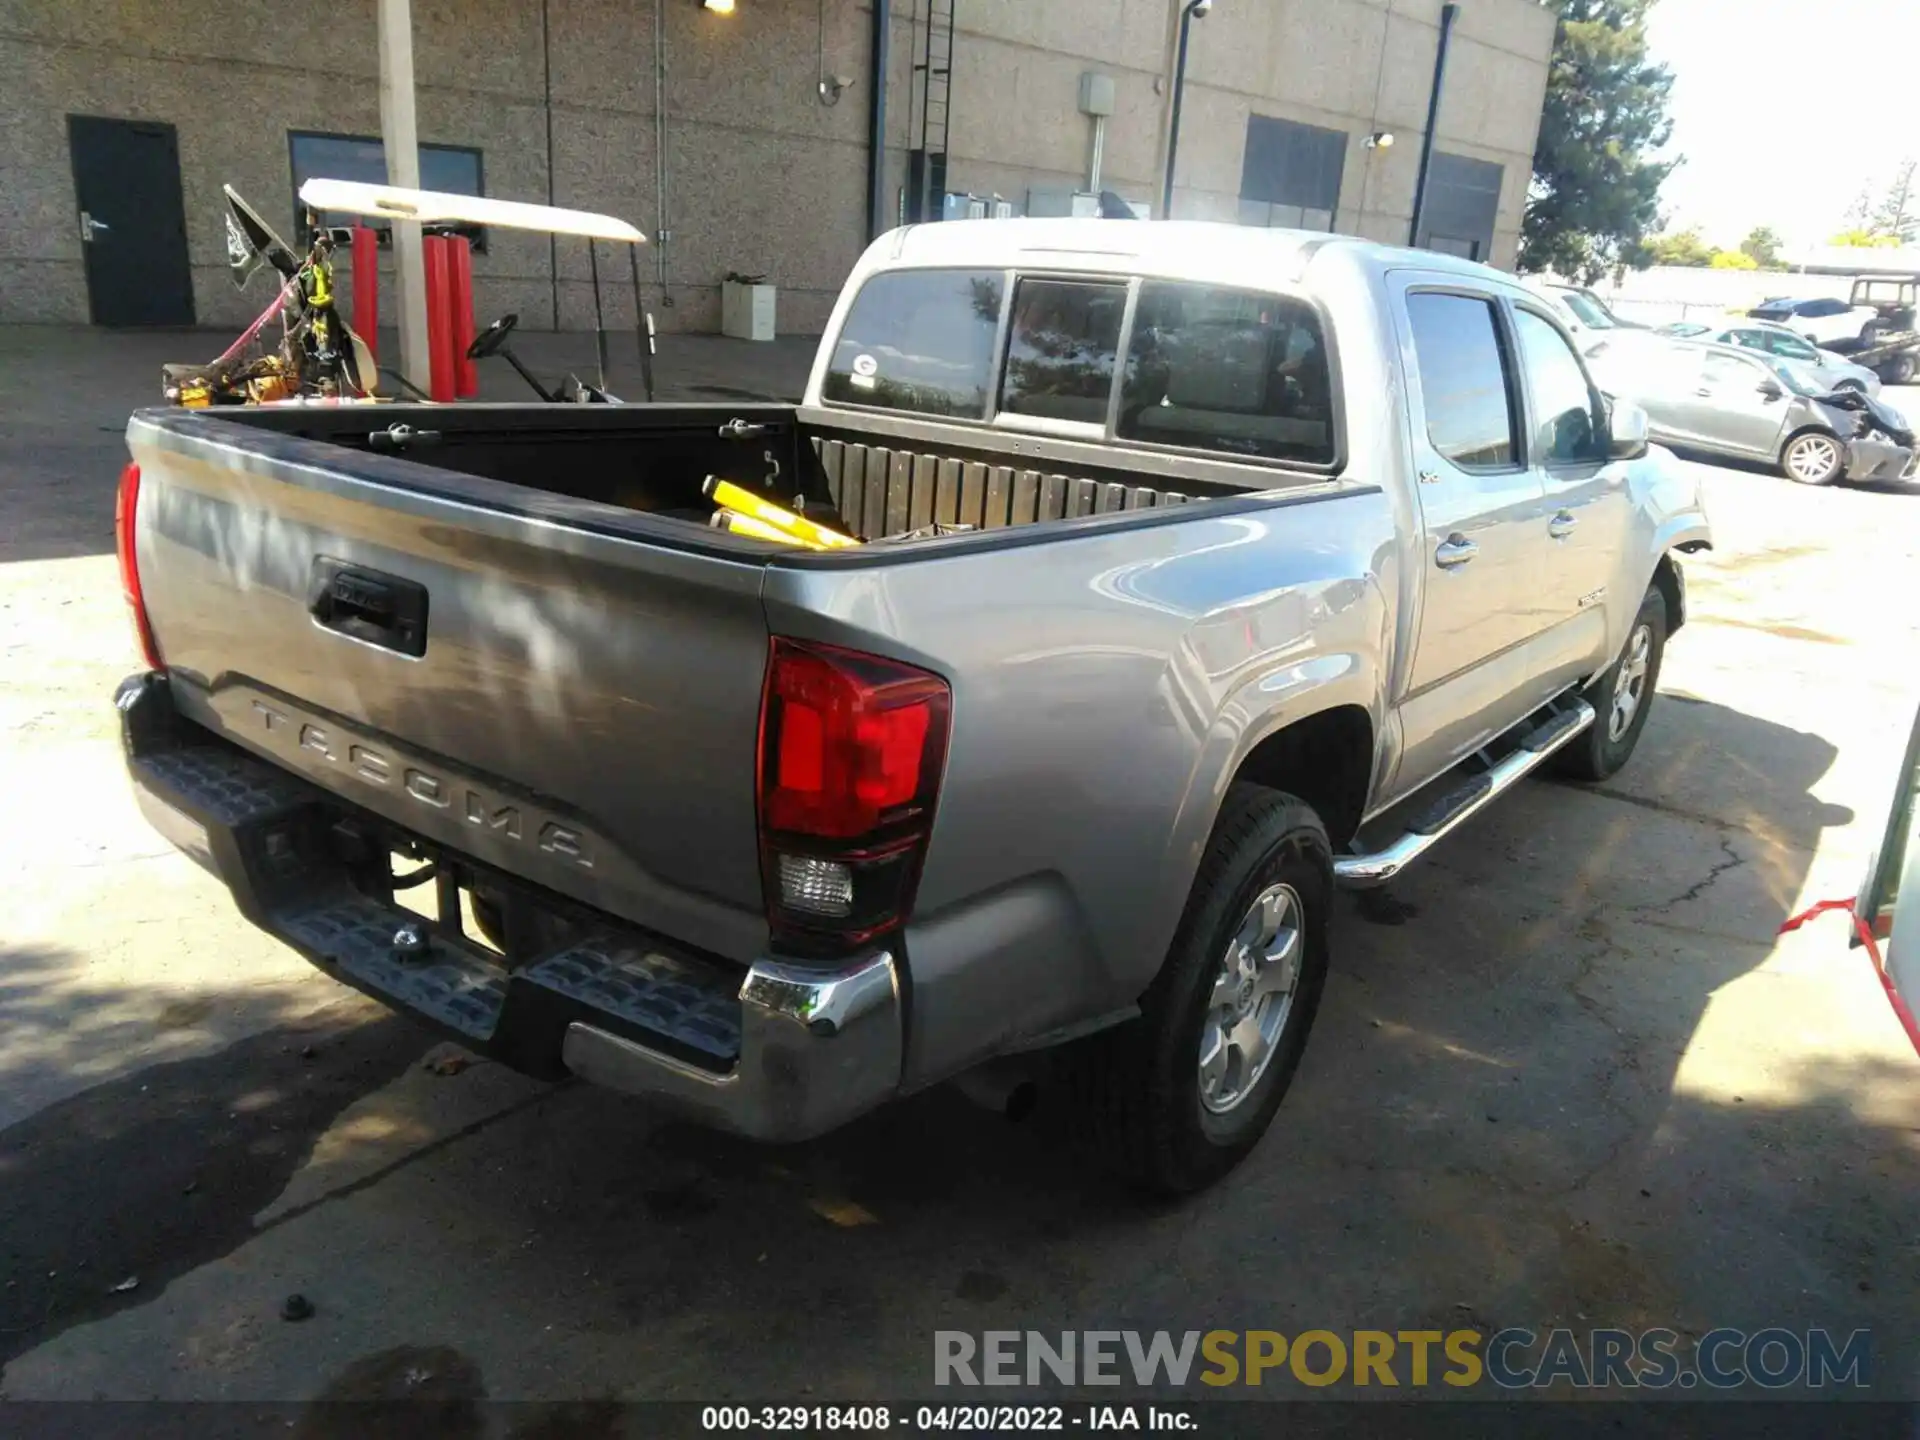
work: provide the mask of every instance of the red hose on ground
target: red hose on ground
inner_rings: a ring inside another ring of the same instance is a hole
[[[1895,986],[1887,970],[1876,939],[1866,921],[1856,914],[1853,900],[1827,900],[1819,903],[1785,921],[1778,932],[1783,934],[1798,929],[1807,921],[1823,913],[1836,910],[1845,911],[1850,917],[1895,1013],[1916,1053],[1920,1055],[1920,1024]]]

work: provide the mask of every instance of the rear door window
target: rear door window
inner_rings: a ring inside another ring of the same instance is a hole
[[[1512,369],[1491,298],[1440,292],[1412,292],[1406,296],[1429,441],[1440,457],[1463,469],[1511,468],[1517,464],[1516,414]]]
[[[828,401],[939,416],[985,419],[992,378],[994,347],[1005,284],[1002,271],[904,270],[876,274],[865,283],[850,309],[829,362],[821,394]]]
[[[1125,284],[1027,277],[1017,281],[999,411],[1105,427],[1127,295]]]
[[[1147,281],[1141,284],[1123,378],[1116,435],[1121,439],[1222,452],[1230,455],[1327,465],[1335,459],[1332,380],[1326,342],[1317,312],[1302,300],[1203,284]]]

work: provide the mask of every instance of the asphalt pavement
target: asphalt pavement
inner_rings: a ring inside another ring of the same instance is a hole
[[[126,411],[151,399],[161,359],[195,358],[211,339],[0,329],[0,831],[0,1387],[6,1399],[206,1399],[293,1402],[422,1394],[547,1402],[896,1399],[930,1393],[935,1330],[1671,1327],[1688,1343],[1719,1326],[1872,1331],[1875,1394],[1920,1400],[1920,1067],[1838,919],[1777,936],[1789,913],[1858,888],[1920,693],[1912,583],[1920,540],[1920,494],[1898,486],[1806,490],[1759,471],[1699,466],[1720,546],[1687,562],[1694,619],[1673,643],[1641,750],[1624,774],[1596,789],[1530,781],[1407,876],[1384,907],[1341,906],[1327,997],[1297,1082],[1266,1142],[1225,1184],[1178,1206],[1147,1204],[1073,1161],[1044,1122],[1011,1125],[941,1088],[808,1145],[770,1148],[707,1135],[584,1085],[540,1085],[454,1051],[332,983],[240,921],[216,883],[157,839],[128,798],[108,695],[137,664],[112,559],[112,499]],[[791,391],[809,347],[668,338],[663,393],[720,398]],[[528,358],[559,369],[588,338],[532,336]],[[281,1318],[296,1292],[312,1316]]]

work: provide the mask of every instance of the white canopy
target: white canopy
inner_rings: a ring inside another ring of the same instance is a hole
[[[410,219],[426,224],[469,224],[494,226],[636,244],[645,242],[645,235],[631,224],[607,215],[520,202],[335,179],[315,178],[304,182],[298,194],[302,202],[314,210],[343,212],[370,217]]]

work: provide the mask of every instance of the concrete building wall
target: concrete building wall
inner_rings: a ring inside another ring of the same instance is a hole
[[[1186,218],[1237,219],[1248,116],[1258,114],[1349,132],[1336,229],[1403,244],[1408,237],[1440,24],[1441,0],[1223,0],[1191,27],[1173,213]],[[1029,186],[1084,185],[1092,123],[1077,111],[1079,74],[1097,68],[1115,80],[1116,113],[1108,125],[1102,183],[1158,209],[1178,5],[1161,0],[1109,0],[1099,5],[1026,5],[1017,0],[961,0],[949,188],[1023,197]],[[1456,22],[1436,138],[1437,149],[1501,165],[1503,182],[1491,260],[1510,267],[1514,258],[1555,31],[1555,13],[1533,0],[1470,0]],[[1393,147],[1369,151],[1364,137],[1382,129],[1396,135]]]
[[[655,10],[650,0],[413,0],[421,141],[479,148],[488,194],[612,212],[667,240],[641,252],[647,302],[665,329],[716,330],[721,278],[730,271],[765,274],[779,286],[782,331],[818,330],[865,238],[872,0],[815,0],[739,0],[733,15],[714,15],[692,0],[661,0],[667,83],[656,95]],[[288,130],[379,134],[374,0],[328,0],[317,35],[292,12],[262,5],[181,6],[171,0],[0,0],[0,321],[86,321],[88,308],[66,127],[69,113],[169,122],[176,127],[199,322],[243,324],[267,298],[261,286],[237,293],[225,277],[220,185],[231,182],[276,225],[293,226]],[[1235,218],[1248,115],[1272,115],[1350,132],[1336,228],[1404,241],[1438,30],[1439,0],[1224,0],[1194,28],[1177,174],[1176,214]],[[1024,198],[1033,185],[1070,189],[1085,180],[1091,123],[1076,110],[1080,72],[1096,68],[1114,77],[1117,103],[1105,137],[1105,185],[1158,206],[1177,0],[958,0],[948,188]],[[1552,38],[1553,16],[1531,0],[1470,0],[1459,23],[1439,130],[1441,148],[1504,166],[1495,261],[1511,263]],[[514,309],[527,327],[583,328],[592,320],[585,245],[562,241],[556,270],[547,238],[496,231],[475,264],[476,307],[483,317]],[[913,81],[929,0],[895,0],[888,85],[887,201],[895,204],[914,135]],[[610,320],[632,323],[624,258],[602,253]],[[655,103],[665,99],[666,225],[659,207]],[[855,78],[836,105],[820,103],[815,68]],[[1391,151],[1366,151],[1359,140],[1383,127],[1399,138]]]

